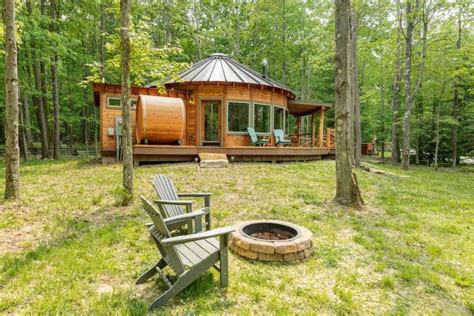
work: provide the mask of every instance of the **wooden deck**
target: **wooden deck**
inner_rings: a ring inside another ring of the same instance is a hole
[[[199,147],[193,146],[148,145],[134,145],[134,159],[136,166],[143,162],[162,162],[185,161],[193,161],[201,153],[215,153],[226,154],[230,160],[233,156],[235,161],[294,161],[317,160],[324,158],[332,158],[336,151],[325,148],[287,147],[249,147],[245,146],[237,147],[215,147],[203,146]]]

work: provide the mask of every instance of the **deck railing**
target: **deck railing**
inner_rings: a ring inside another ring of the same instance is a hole
[[[335,150],[336,146],[336,139],[335,130],[330,128],[327,128],[326,135],[326,137],[324,141],[324,147],[325,147],[329,150]]]
[[[335,130],[331,128],[327,128],[325,135],[319,135],[316,137],[313,136],[312,133],[300,133],[288,134],[292,142],[292,146],[297,147],[322,147],[326,148],[330,150],[334,150],[336,143]]]

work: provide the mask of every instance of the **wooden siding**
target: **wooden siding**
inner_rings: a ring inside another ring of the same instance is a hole
[[[211,100],[219,100],[222,102],[220,119],[221,133],[221,147],[249,146],[249,139],[248,135],[241,135],[233,133],[227,133],[227,102],[232,101],[247,101],[256,103],[260,102],[266,104],[272,104],[287,109],[287,97],[278,92],[274,92],[268,89],[256,88],[257,87],[238,85],[199,85],[195,86],[186,86],[186,89],[194,90],[195,100],[197,100],[197,113],[201,120],[196,117],[196,127],[200,130],[197,134],[197,145],[201,147],[203,138],[203,114],[202,101]]]
[[[100,94],[100,139],[101,149],[105,151],[116,151],[116,145],[115,136],[108,136],[108,128],[115,128],[115,117],[122,115],[122,108],[112,108],[107,106],[107,97],[116,97],[120,98],[122,95],[115,93],[105,92]],[[132,110],[132,118],[133,142],[135,145],[135,110]],[[130,96],[135,99],[139,96],[135,95]]]

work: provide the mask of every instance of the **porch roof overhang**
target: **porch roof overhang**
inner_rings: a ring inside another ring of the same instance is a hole
[[[318,112],[322,110],[326,110],[332,107],[332,104],[315,101],[290,100],[288,102],[288,107],[289,113],[295,116],[303,116]]]

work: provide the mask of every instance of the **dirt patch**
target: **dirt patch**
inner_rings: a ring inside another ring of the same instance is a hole
[[[18,229],[0,229],[0,256],[9,253],[18,253],[23,251],[29,249],[36,247],[41,241],[44,241],[40,237],[42,229],[42,226],[38,225],[26,225]]]

